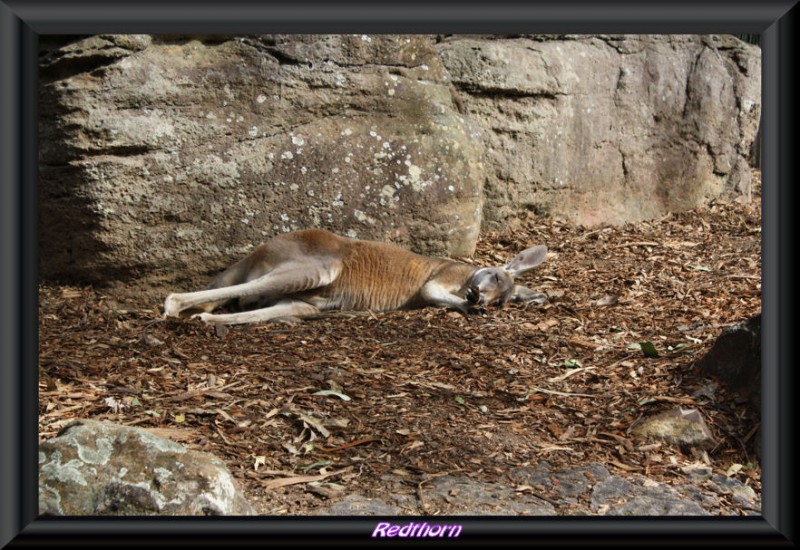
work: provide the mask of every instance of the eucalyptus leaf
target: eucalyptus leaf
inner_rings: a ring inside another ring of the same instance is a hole
[[[653,358],[659,357],[659,354],[655,346],[652,342],[647,341],[639,343],[642,351],[646,357]]]
[[[352,399],[345,394],[336,391],[330,390],[319,390],[311,395],[316,395],[327,396],[329,395],[338,397],[345,401],[349,401]]]

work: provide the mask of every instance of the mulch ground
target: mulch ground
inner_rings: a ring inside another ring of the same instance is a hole
[[[161,303],[144,304],[94,288],[40,284],[39,440],[50,438],[71,419],[84,417],[147,428],[196,450],[209,451],[225,461],[261,514],[308,515],[349,493],[383,497],[387,490],[381,477],[407,478],[411,489],[440,475],[459,472],[480,480],[503,482],[509,469],[546,460],[554,469],[591,461],[600,462],[617,475],[635,471],[669,484],[682,481],[686,465],[704,463],[720,474],[735,475],[760,494],[760,469],[756,452],[759,416],[740,399],[693,372],[693,363],[706,353],[724,328],[761,312],[761,214],[759,194],[750,205],[715,203],[704,209],[667,215],[658,220],[616,227],[584,228],[557,221],[533,221],[517,232],[483,234],[473,263],[502,265],[525,247],[544,242],[552,252],[544,263],[520,282],[551,296],[547,306],[514,305],[470,316],[439,309],[335,316],[292,325],[279,323],[233,327],[223,337],[197,320],[161,320]],[[690,452],[659,443],[638,441],[627,431],[636,420],[676,406],[699,408],[719,443],[708,452]],[[646,356],[640,344],[651,342],[659,356]]]

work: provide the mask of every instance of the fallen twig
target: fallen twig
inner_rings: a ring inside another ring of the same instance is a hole
[[[338,446],[330,448],[320,448],[318,449],[320,452],[333,453],[341,451],[348,448],[367,443],[375,441],[380,441],[379,437],[370,436],[360,439]]]
[[[164,398],[165,401],[171,402],[175,402],[187,400],[210,392],[219,392],[225,389],[228,389],[242,384],[238,381],[221,387],[211,387],[199,388],[192,390],[190,390],[178,395]]]
[[[572,376],[580,372],[585,371],[593,370],[597,367],[579,367],[581,368],[569,369],[565,374],[547,379],[548,382],[552,383],[559,382],[563,381]]]
[[[643,246],[660,246],[660,243],[649,241],[639,241],[637,242],[623,243],[615,246],[614,248],[634,247]]]
[[[341,474],[352,469],[352,467],[347,467],[342,469],[325,474],[322,474],[310,476],[299,476],[275,479],[264,483],[264,486],[269,489],[275,489],[281,487],[297,484],[309,483],[316,481],[321,481],[330,477]]]
[[[561,396],[568,397],[595,397],[594,395],[579,393],[572,393],[562,392],[554,390],[549,390],[542,388],[534,386],[531,392],[525,396],[525,398],[519,400],[524,400],[528,398],[530,394],[537,393],[541,393]]]

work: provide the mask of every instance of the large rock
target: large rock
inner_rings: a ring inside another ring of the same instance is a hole
[[[146,430],[89,420],[71,422],[56,437],[39,444],[39,513],[54,515],[252,515],[256,513],[239,491],[234,480],[222,461],[206,453],[191,451],[172,441],[152,434]]]
[[[155,37],[147,35],[101,36],[73,39],[46,37],[42,40],[40,104],[40,166],[41,274],[44,278],[121,285],[144,297],[147,289],[178,290],[204,284],[211,275],[276,233],[315,226],[362,238],[389,240],[432,255],[469,255],[481,228],[510,228],[530,214],[551,214],[587,224],[636,220],[696,206],[715,197],[748,199],[750,174],[746,158],[755,134],[760,111],[760,50],[728,36],[537,36],[513,38],[458,36],[367,36]]]

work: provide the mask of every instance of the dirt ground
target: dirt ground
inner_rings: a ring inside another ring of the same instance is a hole
[[[147,428],[194,449],[207,451],[223,458],[260,514],[309,515],[349,494],[384,496],[386,475],[407,480],[410,494],[424,481],[457,472],[476,479],[503,483],[508,469],[545,460],[555,468],[596,460],[618,476],[634,471],[668,484],[685,478],[684,466],[701,463],[749,484],[760,496],[760,467],[754,450],[758,437],[758,414],[712,381],[696,377],[692,367],[726,326],[749,318],[761,311],[761,225],[760,194],[749,205],[714,203],[707,208],[622,227],[583,228],[556,221],[531,221],[522,231],[483,234],[473,263],[502,264],[528,245],[543,243],[552,251],[541,267],[523,278],[522,283],[548,294],[551,302],[544,306],[511,305],[469,317],[441,309],[336,316],[292,325],[280,323],[233,327],[223,337],[197,320],[161,320],[161,303],[139,303],[94,289],[43,283],[40,287],[39,437],[47,440],[73,418],[91,418]],[[708,452],[689,452],[663,444],[637,440],[627,431],[636,420],[679,405],[699,408],[719,443]],[[640,343],[653,343],[659,357],[644,356]]]

